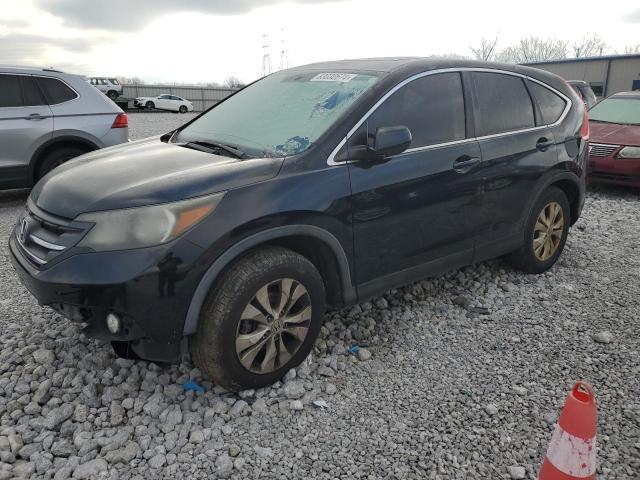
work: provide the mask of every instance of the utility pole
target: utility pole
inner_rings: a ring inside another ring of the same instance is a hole
[[[270,51],[269,38],[268,34],[263,34],[263,47],[262,45],[263,50],[262,71],[262,75],[263,77],[272,73],[271,58]]]
[[[280,61],[279,70],[282,70],[288,68],[289,61],[288,58],[288,52],[287,45],[286,32],[285,28],[281,28],[281,40]]]

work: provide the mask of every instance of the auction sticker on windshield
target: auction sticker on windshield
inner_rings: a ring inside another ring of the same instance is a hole
[[[357,74],[337,73],[320,73],[309,80],[312,81],[319,81],[340,82],[348,82],[357,76]]]

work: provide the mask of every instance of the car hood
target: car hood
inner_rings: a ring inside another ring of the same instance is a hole
[[[610,144],[640,146],[640,125],[630,125],[618,124],[602,123],[591,121],[590,124],[590,138],[592,142]]]
[[[157,137],[92,152],[68,162],[46,175],[32,190],[31,199],[42,210],[71,220],[82,213],[133,207],[181,200],[231,189],[267,180],[276,176],[283,162],[283,158],[269,158],[240,160],[211,154],[165,143]]]

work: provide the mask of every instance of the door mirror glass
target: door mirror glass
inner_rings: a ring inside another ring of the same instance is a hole
[[[390,126],[386,127],[381,127],[377,128],[373,142],[373,146],[368,147],[377,157],[386,158],[403,152],[411,145],[412,139],[412,135],[410,130],[405,126]]]

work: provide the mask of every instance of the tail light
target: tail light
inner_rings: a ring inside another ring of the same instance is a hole
[[[588,140],[590,135],[589,120],[588,116],[587,107],[583,108],[583,122],[580,131],[580,136],[584,141]]]
[[[128,119],[126,114],[125,113],[121,113],[116,116],[116,117],[111,127],[112,128],[127,128],[128,126]]]

